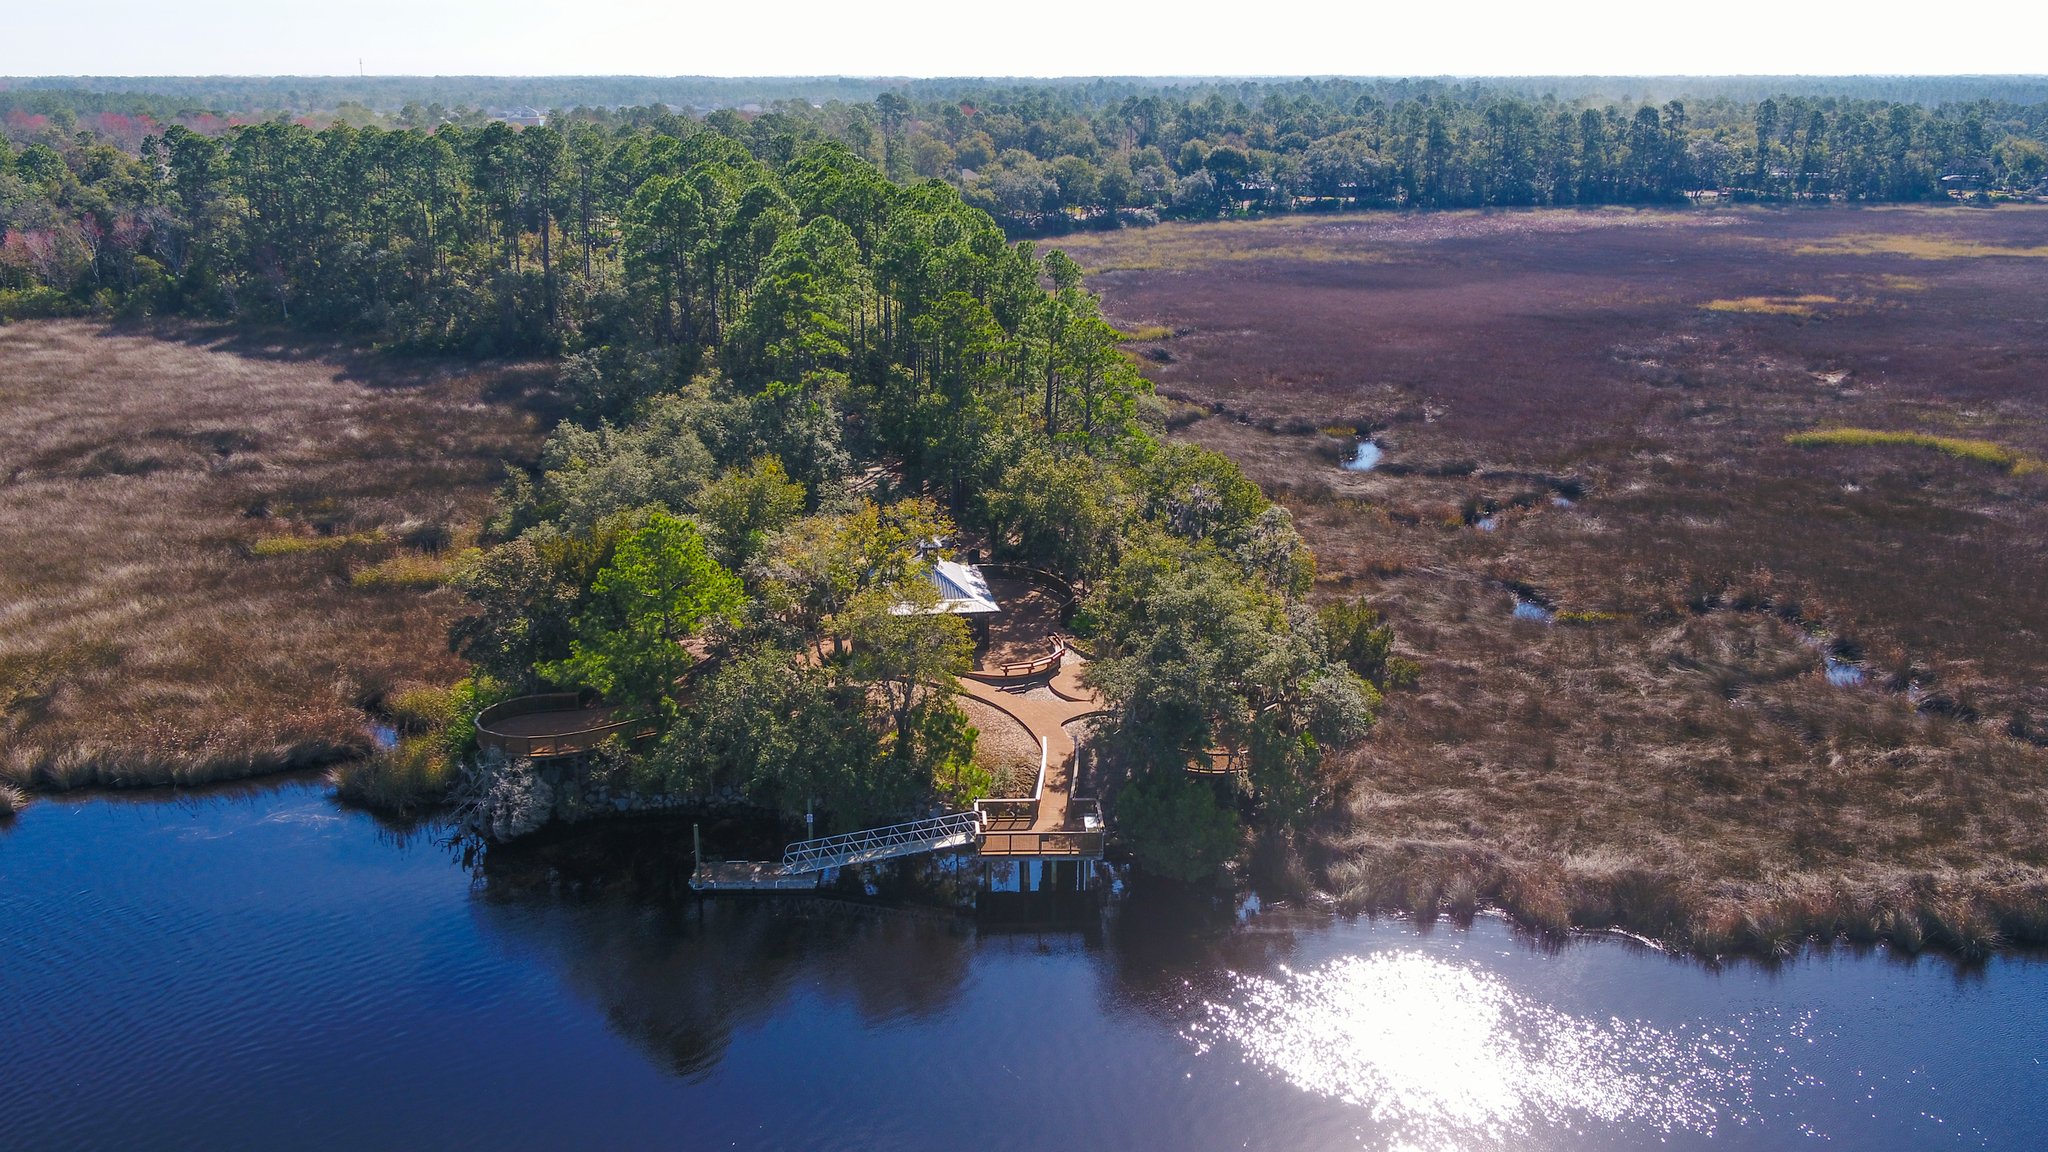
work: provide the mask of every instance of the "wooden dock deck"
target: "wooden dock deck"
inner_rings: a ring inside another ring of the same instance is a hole
[[[764,861],[727,861],[698,864],[690,879],[690,886],[696,891],[812,891],[818,888],[824,874],[820,872],[787,873],[780,863]]]
[[[1029,695],[965,677],[959,679],[961,694],[1009,714],[1043,742],[1045,775],[1033,800],[985,802],[984,811],[992,816],[985,825],[979,854],[1001,857],[1100,857],[1104,834],[1099,805],[1094,800],[1073,797],[1079,748],[1066,726],[1073,721],[1102,712],[1104,703],[1100,694],[1081,681],[1089,662],[1069,649],[1065,660],[1042,685],[1051,697]]]

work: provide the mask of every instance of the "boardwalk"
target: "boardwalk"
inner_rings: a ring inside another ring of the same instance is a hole
[[[1044,685],[1051,696],[1018,694],[963,676],[959,681],[961,694],[1011,715],[1044,744],[1047,759],[1044,785],[1028,825],[1009,824],[988,830],[982,848],[983,855],[1072,855],[1082,833],[1096,833],[1097,829],[1084,827],[1086,817],[1095,812],[1076,812],[1073,798],[1079,749],[1066,726],[1071,721],[1100,712],[1104,704],[1099,694],[1081,682],[1088,662],[1070,652],[1066,661]],[[1099,843],[1099,834],[1086,837]]]
[[[1074,797],[1079,748],[1065,725],[1103,710],[1102,697],[1080,681],[1088,662],[1072,654],[1048,680],[1032,681],[1031,696],[963,676],[958,679],[958,692],[1012,716],[1043,744],[1044,776],[1034,798],[978,801],[973,812],[949,814],[883,829],[872,829],[793,844],[782,862],[751,861],[697,864],[689,883],[698,891],[815,889],[826,868],[976,842],[980,856],[1030,859],[1071,869],[1102,855],[1104,835],[1096,802]],[[947,825],[934,833],[923,825]]]

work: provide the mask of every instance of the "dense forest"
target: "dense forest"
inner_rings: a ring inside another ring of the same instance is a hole
[[[702,122],[736,138],[838,140],[899,183],[943,179],[1017,235],[1179,218],[1309,209],[1681,203],[1702,193],[1757,200],[1930,201],[1954,192],[2040,195],[2048,185],[2048,83],[2024,79],[1692,80],[1154,82],[1103,80],[1020,84],[956,81],[883,81],[411,80],[133,80],[137,90],[114,94],[33,84],[0,91],[0,125],[17,144],[52,148],[82,180],[97,180],[89,149],[102,144],[133,154],[171,125],[212,137],[252,122],[481,133],[516,95],[555,109],[549,123],[569,136],[645,131],[679,134]],[[37,227],[0,200],[0,227]]]
[[[874,148],[896,176],[934,175],[956,180],[972,202],[1019,223],[1056,213],[1084,219],[1127,208],[1193,219],[1241,212],[1340,207],[1432,208],[1682,202],[1694,192],[1725,192],[1756,199],[1926,200],[1945,195],[1944,176],[1966,176],[1970,187],[2032,190],[2048,179],[2048,104],[1969,103],[1939,106],[1821,96],[1767,97],[1753,104],[1724,98],[1631,105],[1531,97],[1476,87],[1403,96],[1338,82],[1269,86],[1249,101],[1216,90],[1197,100],[1133,95],[1113,105],[1078,107],[1045,90],[991,92],[971,103],[878,97]]]
[[[478,608],[450,640],[475,666],[438,728],[416,735],[376,769],[436,787],[468,748],[465,717],[496,696],[538,689],[585,689],[647,717],[662,735],[609,769],[640,785],[699,794],[731,791],[794,813],[816,803],[840,827],[969,800],[990,784],[973,757],[975,735],[947,689],[972,652],[959,618],[899,610],[937,595],[926,571],[936,541],[968,540],[1091,589],[1076,624],[1095,644],[1094,677],[1115,711],[1109,742],[1129,776],[1121,811],[1130,842],[1161,871],[1201,875],[1238,848],[1239,808],[1180,769],[1212,747],[1247,748],[1265,827],[1284,828],[1331,794],[1326,753],[1364,734],[1387,666],[1385,628],[1368,613],[1306,609],[1314,565],[1287,517],[1220,455],[1155,438],[1161,411],[1068,259],[1017,243],[943,181],[898,185],[842,144],[815,133],[735,121],[736,134],[678,119],[654,129],[448,127],[434,133],[260,123],[213,138],[174,126],[133,156],[105,144],[29,145],[0,169],[12,300],[317,328],[397,349],[559,356],[559,401],[570,410],[533,469],[513,476],[483,547],[464,563],[459,583]],[[514,828],[532,768],[499,764],[483,787]]]

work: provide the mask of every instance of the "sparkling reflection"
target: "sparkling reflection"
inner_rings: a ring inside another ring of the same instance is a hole
[[[1577,1017],[1516,994],[1498,977],[1476,967],[1402,950],[1341,958],[1308,972],[1281,968],[1275,977],[1237,975],[1224,1002],[1210,1002],[1187,1036],[1203,1053],[1219,1047],[1239,1049],[1247,1060],[1305,1090],[1358,1105],[1407,1147],[1454,1148],[1499,1146],[1547,1128],[1580,1129],[1588,1123],[1668,1133],[1684,1129],[1709,1135],[1725,1120],[1745,1121],[1752,1091],[1750,1071],[1739,1058],[1747,1044],[1736,1030],[1667,1031],[1636,1021]]]

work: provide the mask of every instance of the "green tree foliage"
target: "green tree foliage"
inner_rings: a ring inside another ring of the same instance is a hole
[[[1242,835],[1236,812],[1217,799],[1215,786],[1182,773],[1156,773],[1140,779],[1124,790],[1118,801],[1119,828],[1143,871],[1182,882],[1198,882],[1212,878],[1239,851]]]
[[[608,564],[622,523],[613,520],[587,535],[566,533],[553,525],[540,525],[484,553],[461,572],[456,583],[478,609],[455,625],[450,636],[453,649],[494,677],[513,686],[535,687],[538,667],[567,657],[576,631],[575,621],[599,572]]]
[[[1384,621],[1378,611],[1360,600],[1332,602],[1321,608],[1317,616],[1328,641],[1332,657],[1382,691],[1413,686],[1419,675],[1419,669],[1413,662],[1392,653],[1393,627]]]
[[[789,650],[766,645],[743,653],[719,668],[707,681],[687,723],[673,731],[656,759],[675,785],[702,793],[730,787],[758,802],[795,813],[817,808],[834,816],[841,827],[853,827],[898,816],[927,797],[932,783],[915,759],[884,756],[864,705],[864,687]]]
[[[697,511],[718,561],[731,571],[741,571],[760,556],[769,537],[785,528],[800,515],[807,499],[803,485],[790,482],[779,459],[771,456],[758,459],[745,469],[728,469],[719,479],[706,487],[696,501]]]
[[[712,559],[694,525],[669,514],[654,513],[645,526],[620,538],[610,561],[595,576],[587,603],[577,618],[568,658],[544,666],[543,675],[560,682],[589,688],[620,704],[654,707],[659,715],[672,716],[674,685],[696,660],[682,643],[710,623],[736,622],[744,599],[739,581]]]
[[[0,92],[14,117],[0,170],[0,290],[16,301],[51,293],[62,308],[178,312],[298,323],[406,347],[502,353],[584,350],[629,329],[644,338],[672,381],[688,381],[710,352],[734,357],[733,376],[746,389],[856,371],[874,326],[894,345],[927,307],[957,289],[994,308],[1005,332],[1016,333],[1020,263],[991,259],[1003,232],[1046,233],[1161,215],[1198,217],[1333,207],[1453,208],[1561,204],[1676,203],[1703,189],[1763,198],[1911,201],[1942,198],[1944,175],[1966,175],[1995,189],[2027,192],[2048,178],[2048,109],[2034,81],[1940,80],[1695,81],[1687,98],[1617,102],[1591,82],[1550,81],[1547,92],[1420,81],[1314,81],[1174,86],[1117,82],[1015,88],[953,80],[875,94],[875,103],[791,103],[750,121],[723,111],[696,122],[659,108],[580,109],[526,131],[416,97],[390,117],[338,100],[323,131],[263,114],[244,127],[144,94]],[[1086,405],[1055,417],[1062,434],[1086,422]],[[738,323],[747,335],[728,350],[723,334]]]
[[[587,533],[604,520],[626,513],[683,512],[691,508],[714,463],[696,431],[698,413],[679,397],[660,397],[644,408],[637,420],[619,427],[605,422],[592,429],[566,423],[558,427],[543,448],[538,481],[513,493],[507,511],[510,524],[517,526],[545,521],[572,533]]]
[[[987,497],[987,519],[995,539],[1004,542],[1005,553],[1039,564],[1071,579],[1095,579],[1115,565],[1124,530],[1137,518],[1137,500],[1123,471],[1107,460],[1035,442],[1019,446]]]

